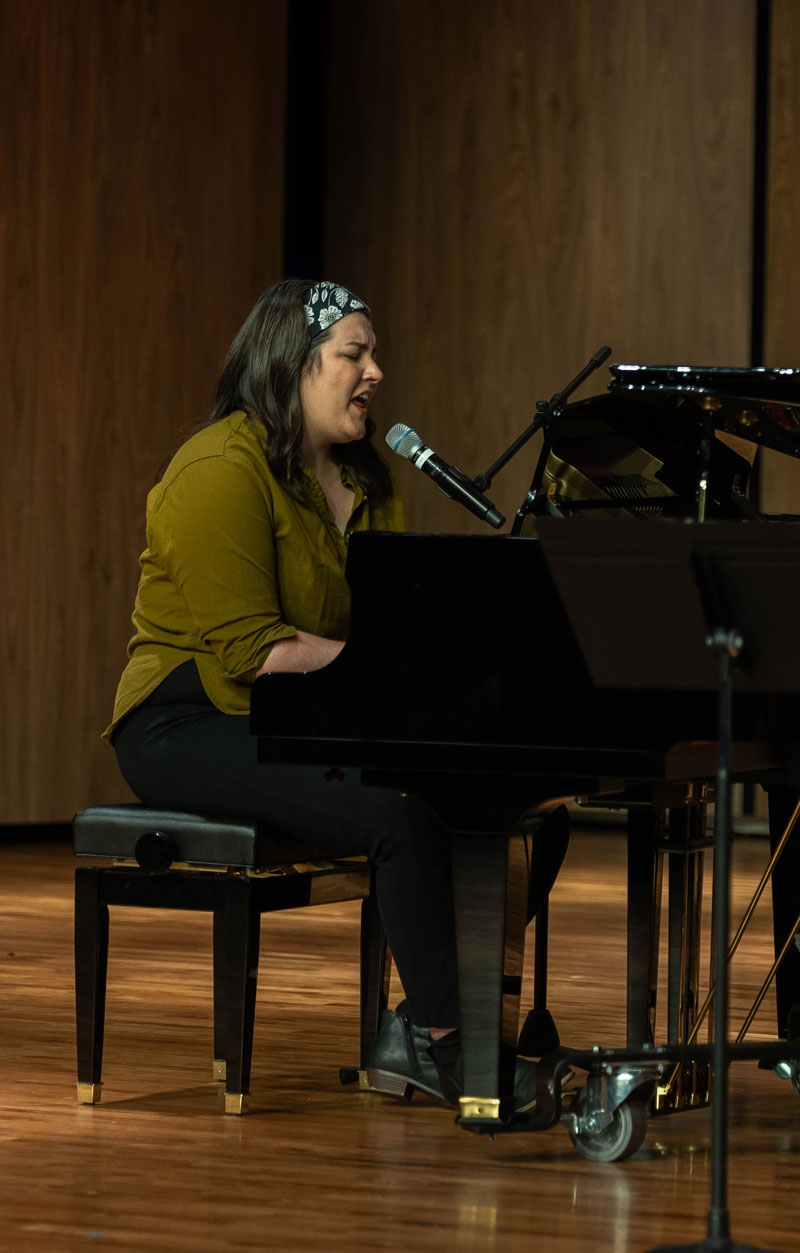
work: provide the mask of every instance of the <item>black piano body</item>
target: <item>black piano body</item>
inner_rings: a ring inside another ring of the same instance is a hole
[[[716,704],[714,694],[594,688],[540,542],[529,536],[374,534],[353,535],[346,569],[352,592],[351,629],[345,649],[330,666],[310,674],[264,676],[253,687],[251,721],[261,759],[355,769],[366,782],[411,792],[430,804],[452,835],[463,1031],[466,1125],[508,1119],[519,1014],[525,924],[518,881],[525,872],[524,819],[573,796],[615,797],[629,808],[629,963],[627,1044],[652,1043],[654,1026],[654,952],[665,816],[671,840],[696,838],[698,803],[716,768]],[[782,710],[743,693],[736,697],[734,771],[741,777],[763,777],[781,764]],[[549,431],[531,492],[520,513],[535,523],[537,511],[564,517],[564,492],[540,491],[557,433]],[[708,451],[682,449],[684,517],[696,511],[698,474],[708,462]],[[648,407],[624,397],[617,402],[630,443],[631,423],[647,421]],[[730,483],[714,484],[706,496],[707,508],[729,517]],[[621,500],[616,472],[608,515],[609,523]],[[564,410],[584,423],[590,401]],[[706,408],[685,438],[707,430]],[[624,526],[636,525],[648,513],[634,506]],[[607,397],[601,397],[601,425],[609,426]],[[681,523],[661,521],[658,527],[679,528]]]

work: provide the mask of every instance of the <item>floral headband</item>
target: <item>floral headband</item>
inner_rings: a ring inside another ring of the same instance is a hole
[[[355,312],[364,311],[369,318],[370,311],[367,305],[344,287],[328,281],[322,281],[303,292],[303,301],[308,323],[309,336],[312,340],[341,318]]]

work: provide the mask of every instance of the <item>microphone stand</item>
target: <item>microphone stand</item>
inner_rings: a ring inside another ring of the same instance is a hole
[[[731,1059],[728,1044],[729,973],[728,960],[730,895],[731,787],[729,763],[732,734],[732,692],[733,668],[746,645],[735,623],[722,580],[718,561],[713,553],[696,551],[693,555],[693,572],[707,624],[706,644],[713,652],[717,665],[718,711],[718,762],[715,804],[715,839],[713,881],[713,929],[717,968],[714,984],[714,1030],[712,1060],[712,1116],[710,1205],[708,1209],[706,1239],[690,1244],[657,1245],[650,1253],[776,1253],[731,1239],[727,1192],[728,1129],[728,1067]]]
[[[537,416],[529,426],[484,473],[473,480],[474,487],[481,493],[485,493],[495,476],[533,436],[543,426],[548,425],[561,414],[568,398],[584,381],[592,373],[604,363],[611,354],[611,347],[605,346],[597,350],[584,367],[566,387],[552,397],[549,402],[539,401],[536,406]]]

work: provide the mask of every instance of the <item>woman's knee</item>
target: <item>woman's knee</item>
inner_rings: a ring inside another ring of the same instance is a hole
[[[371,860],[378,864],[392,860],[402,860],[422,864],[450,865],[450,843],[448,833],[434,813],[423,802],[408,794],[387,792],[375,801],[374,819],[372,824],[375,835]]]

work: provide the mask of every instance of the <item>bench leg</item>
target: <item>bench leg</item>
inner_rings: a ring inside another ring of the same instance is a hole
[[[245,1112],[249,1090],[258,974],[261,916],[254,899],[252,880],[244,876],[232,876],[224,887],[224,1028],[226,1075],[225,1113],[240,1114]]]
[[[227,1080],[227,1066],[226,1061],[228,1053],[225,988],[226,980],[225,931],[223,908],[216,908],[213,912],[213,1006],[214,1028],[213,1057],[213,1079],[223,1082]]]
[[[75,880],[74,951],[75,967],[78,1087],[78,1100],[86,1105],[100,1102],[109,928],[108,906],[100,901],[101,871],[93,868],[76,869]]]

